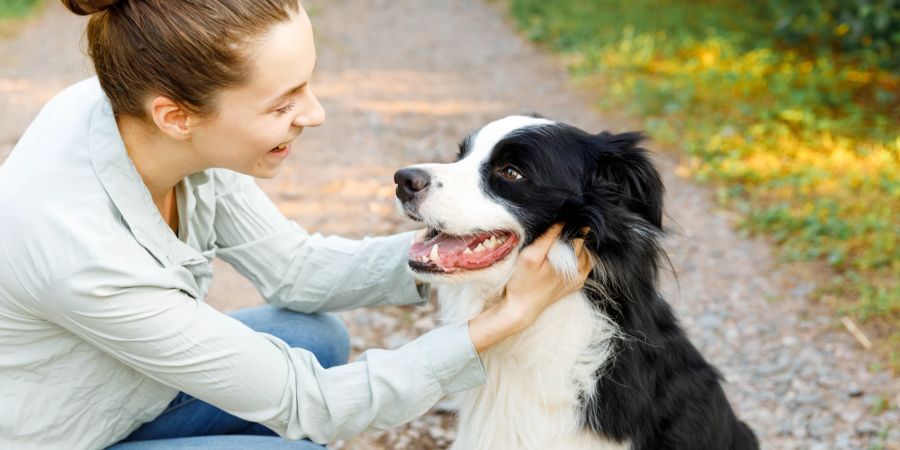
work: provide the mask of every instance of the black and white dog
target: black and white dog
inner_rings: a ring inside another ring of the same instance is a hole
[[[408,264],[417,276],[437,288],[442,320],[454,323],[470,319],[499,298],[520,250],[556,222],[565,222],[562,237],[550,250],[549,260],[560,273],[573,278],[579,275],[571,240],[589,226],[585,244],[592,259],[592,272],[584,289],[550,306],[530,328],[481,354],[488,379],[486,386],[465,392],[460,404],[458,437],[453,448],[461,450],[592,449],[758,449],[752,429],[736,418],[720,385],[720,375],[687,339],[669,306],[657,291],[658,270],[664,255],[661,249],[663,184],[646,151],[638,146],[640,133],[591,134],[565,124],[533,116],[510,116],[484,126],[461,143],[457,162],[449,164],[420,164],[396,172],[397,195],[407,216],[425,223],[432,232],[426,241],[412,244]]]

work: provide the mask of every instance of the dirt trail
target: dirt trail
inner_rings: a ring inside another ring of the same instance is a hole
[[[392,174],[397,168],[417,162],[452,159],[458,139],[490,120],[508,114],[534,111],[592,131],[626,129],[621,121],[611,121],[590,108],[590,93],[569,84],[562,62],[520,39],[505,20],[500,6],[479,1],[337,0],[306,2],[313,17],[320,61],[313,85],[330,117],[323,128],[307,130],[278,178],[259,182],[285,213],[309,230],[355,237],[415,228],[394,208]],[[709,192],[677,176],[675,160],[664,152],[658,159],[667,187],[668,225],[672,232],[666,246],[678,275],[677,285],[667,276],[663,287],[695,343],[726,377],[728,395],[741,416],[755,429],[767,449],[900,448],[900,382],[885,372],[869,370],[876,361],[822,309],[810,304],[804,297],[816,286],[775,263],[767,243],[737,234],[727,213],[718,210]],[[32,21],[18,37],[0,44],[0,163],[43,103],[57,91],[89,73],[77,42],[84,21],[51,2],[42,16]],[[370,347],[396,347],[434,326],[429,308],[389,308],[344,313],[356,352]],[[333,444],[335,448],[371,449],[386,448],[434,449],[447,447],[453,438],[451,415],[437,410],[405,427]],[[216,264],[217,276],[208,302],[224,310],[263,303],[250,284],[225,264]]]

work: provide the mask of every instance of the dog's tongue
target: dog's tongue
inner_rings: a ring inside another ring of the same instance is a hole
[[[514,234],[503,232],[486,232],[468,236],[455,236],[444,233],[440,233],[429,241],[413,243],[409,252],[409,260],[438,267],[444,270],[461,269],[477,269],[489,266],[498,260],[503,258],[515,244]],[[493,236],[496,238],[492,246],[479,245]],[[505,242],[499,242],[501,238]]]

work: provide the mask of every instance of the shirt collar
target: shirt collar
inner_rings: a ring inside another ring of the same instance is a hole
[[[89,148],[92,166],[106,192],[132,233],[136,240],[164,266],[191,263],[204,258],[198,252],[176,238],[160,214],[140,176],[127,153],[108,100],[105,96],[92,113],[90,123]],[[204,173],[190,177],[193,185],[202,184],[209,179]]]

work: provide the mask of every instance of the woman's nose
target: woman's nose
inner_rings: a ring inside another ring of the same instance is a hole
[[[293,125],[299,127],[315,127],[321,125],[324,121],[326,117],[324,109],[316,97],[312,92],[308,85],[305,94],[301,100],[302,107],[298,108],[298,112],[293,121]]]

